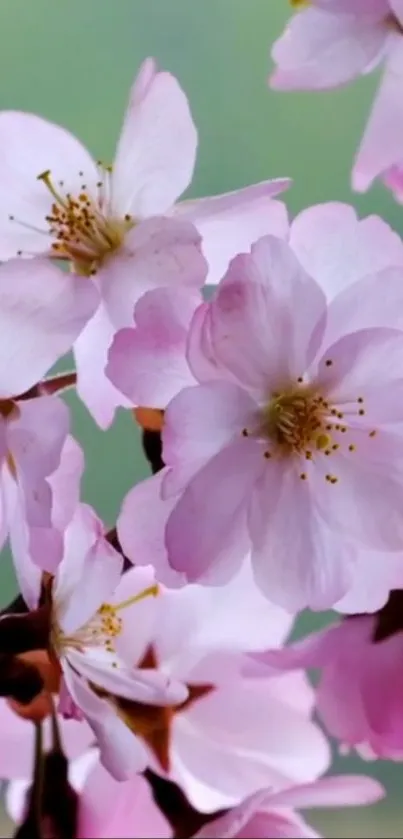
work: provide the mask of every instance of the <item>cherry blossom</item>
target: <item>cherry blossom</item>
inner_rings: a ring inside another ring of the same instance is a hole
[[[134,578],[121,577],[123,559],[105,539],[101,523],[87,505],[80,505],[65,532],[64,555],[48,590],[50,601],[50,646],[53,654],[59,660],[63,674],[61,710],[67,711],[66,688],[70,695],[69,716],[76,705],[80,712],[72,715],[87,719],[96,736],[104,764],[118,780],[144,768],[145,750],[130,729],[125,708],[132,701],[151,705],[165,705],[186,700],[188,690],[179,682],[174,682],[153,668],[140,670],[136,663],[144,653],[144,639],[154,615],[153,601],[158,591],[151,569],[140,569]]]
[[[381,177],[399,201],[403,201],[403,113],[401,105],[401,84],[403,76],[403,0],[313,0],[309,3],[293,4],[302,8],[289,22],[283,34],[273,46],[272,54],[276,67],[270,78],[271,87],[278,90],[325,89],[336,87],[351,82],[354,78],[370,73],[381,63],[384,67],[384,72],[354,166],[352,178],[353,186],[357,191],[366,191],[376,177]]]
[[[286,243],[268,236],[253,246],[251,255],[241,255],[233,261],[212,302],[202,305],[193,318],[187,357],[198,385],[183,389],[166,408],[163,436],[163,457],[167,466],[161,484],[161,511],[154,511],[157,523],[169,514],[165,535],[170,565],[189,579],[215,583],[230,578],[251,546],[255,577],[267,596],[294,610],[308,604],[319,609],[335,604],[349,589],[354,551],[349,540],[379,551],[398,551],[402,547],[400,444],[400,375],[402,334],[394,329],[369,327],[349,330],[351,294],[337,296],[328,308],[321,288],[305,273]],[[382,273],[361,282],[366,294],[366,312],[382,312],[385,285]],[[394,293],[401,300],[401,269],[396,269],[387,301],[391,309]]]
[[[259,650],[281,643],[292,622],[291,616],[269,605],[254,585],[250,572],[243,569],[241,577],[222,589],[208,589],[198,586],[187,586],[177,591],[162,588],[155,601],[156,619],[149,631],[143,662],[144,667],[157,667],[159,673],[187,685],[188,698],[167,708],[146,705],[144,700],[132,703],[129,710],[132,727],[148,752],[148,766],[155,772],[177,783],[197,810],[208,813],[240,802],[245,796],[268,784],[278,790],[291,783],[312,780],[328,767],[329,755],[327,743],[322,733],[310,719],[314,700],[313,693],[301,674],[265,680],[243,677],[247,650]],[[135,568],[125,574],[128,586],[143,569]]]
[[[191,182],[195,162],[197,135],[186,96],[172,74],[158,71],[153,59],[147,59],[142,65],[132,87],[113,166],[95,162],[82,143],[66,130],[35,115],[10,111],[0,112],[0,173],[2,184],[2,216],[0,220],[0,259],[38,254],[66,260],[77,274],[89,278],[83,285],[95,284],[101,295],[100,307],[75,346],[79,393],[102,428],[110,425],[116,405],[127,403],[103,375],[106,352],[116,329],[130,324],[134,305],[145,291],[162,286],[201,287],[206,277],[207,265],[199,249],[202,237],[213,280],[220,275],[239,246],[247,247],[267,229],[279,234],[288,221],[283,204],[270,200],[289,185],[287,180],[270,181],[222,196],[184,203],[176,208],[174,203]]]

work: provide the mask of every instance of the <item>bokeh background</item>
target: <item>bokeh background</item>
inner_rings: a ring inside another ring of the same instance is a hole
[[[285,198],[292,215],[308,205],[333,199],[353,203],[361,214],[379,213],[403,234],[403,211],[380,186],[365,196],[352,195],[349,180],[351,165],[377,81],[373,76],[342,90],[327,93],[285,94],[270,92],[267,87],[270,45],[281,31],[291,10],[287,0],[170,0],[69,0],[66,4],[49,0],[0,0],[0,108],[34,111],[69,128],[87,144],[97,158],[111,160],[130,86],[139,64],[148,54],[156,57],[160,65],[176,74],[189,97],[199,133],[199,152],[196,172],[189,196],[200,196],[223,192],[271,177],[291,176],[295,183]],[[74,430],[86,451],[87,466],[83,497],[97,508],[108,524],[113,525],[123,495],[132,484],[147,474],[136,429],[129,415],[121,414],[108,434],[97,431],[84,408],[72,396],[69,400],[72,407]],[[384,782],[389,793],[386,802],[361,810],[315,813],[310,820],[329,837],[403,837],[402,766],[383,763],[363,764],[354,757],[335,757],[335,768],[340,771],[367,771]],[[0,565],[0,605],[7,603],[16,590],[7,551]],[[299,629],[316,628],[324,618],[305,614]],[[2,836],[9,830],[5,820],[0,823]]]

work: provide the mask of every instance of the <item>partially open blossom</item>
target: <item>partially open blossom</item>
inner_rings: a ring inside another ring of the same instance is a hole
[[[398,200],[403,201],[403,110],[401,94],[403,75],[403,0],[312,0],[308,3],[294,4],[302,7],[289,22],[284,32],[274,45],[272,53],[276,66],[270,80],[271,87],[279,90],[324,89],[340,86],[372,71],[380,64],[384,64],[384,73],[354,166],[352,179],[354,188],[359,191],[365,191],[376,177],[381,177],[386,185],[391,188]]]
[[[319,715],[330,734],[338,740],[343,748],[355,748],[362,757],[403,760],[403,713],[402,709],[403,683],[401,663],[403,652],[402,592],[394,592],[389,601],[381,611],[372,615],[351,616],[280,651],[269,651],[259,655],[255,658],[269,667],[281,670],[319,669],[321,674],[316,690],[316,704]]]
[[[146,59],[135,79],[112,167],[94,160],[81,142],[64,129],[32,114],[5,111],[0,114],[0,172],[3,214],[0,223],[0,259],[39,254],[68,261],[75,272],[90,279],[80,281],[88,286],[94,282],[101,295],[101,302],[95,316],[75,346],[79,393],[99,423],[105,428],[111,421],[116,405],[126,403],[104,375],[106,352],[116,329],[130,324],[135,302],[149,289],[166,286],[201,287],[206,277],[207,265],[199,249],[202,237],[213,281],[217,280],[240,245],[247,247],[268,228],[279,235],[288,221],[284,206],[270,199],[289,185],[287,180],[271,181],[213,198],[186,202],[176,209],[175,202],[191,182],[196,155],[197,135],[186,96],[172,74],[158,71],[153,59]]]
[[[139,669],[139,661],[144,652],[144,634],[148,632],[154,616],[154,599],[158,590],[151,569],[140,569],[134,577],[121,577],[123,559],[105,539],[101,523],[89,507],[80,504],[64,535],[64,555],[50,584],[45,583],[50,611],[50,650],[54,660],[59,662],[62,675],[60,711],[79,719],[85,717],[93,729],[101,750],[102,761],[119,780],[143,768],[147,761],[144,748],[130,729],[122,702],[136,702],[162,706],[186,700],[187,690],[184,685],[171,679],[154,668]],[[21,578],[26,576],[32,589],[33,581],[27,568],[20,569]]]
[[[157,522],[170,512],[165,534],[170,564],[189,579],[215,583],[230,578],[250,547],[255,577],[268,597],[293,610],[308,605],[323,609],[337,602],[349,590],[355,543],[380,551],[401,551],[403,535],[402,504],[402,403],[400,370],[403,358],[403,334],[396,329],[350,326],[351,288],[328,304],[319,286],[302,269],[288,245],[272,237],[265,237],[252,247],[252,252],[234,259],[212,302],[201,305],[193,318],[189,337],[188,361],[198,385],[184,388],[166,408],[163,435],[163,458],[167,466],[161,480],[160,503],[166,512],[154,511]],[[382,272],[361,281],[369,318],[384,307],[385,279]],[[402,299],[402,270],[397,268],[388,286],[388,306]]]

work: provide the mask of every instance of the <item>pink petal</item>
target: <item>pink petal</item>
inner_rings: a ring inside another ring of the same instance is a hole
[[[394,164],[401,163],[402,157],[403,129],[403,111],[401,93],[401,89],[403,74],[403,42],[399,33],[394,40],[380,85],[353,169],[352,184],[354,189],[360,192],[366,191],[376,177],[387,171]]]
[[[83,711],[94,733],[101,752],[101,762],[116,780],[123,781],[132,775],[145,769],[148,761],[147,752],[141,742],[122,721],[117,715],[107,701],[98,697],[72,669],[68,668],[65,672],[65,676],[68,680],[68,687],[75,701]]]
[[[161,485],[167,470],[163,470],[158,474],[142,481],[134,486],[125,497],[117,522],[117,531],[124,554],[136,565],[153,565],[158,581],[172,587],[186,583],[184,575],[173,570],[169,564],[164,539],[165,529],[168,518],[176,503],[176,498],[165,500],[161,500]]]
[[[159,595],[155,593],[148,595],[143,599],[128,605],[120,609],[118,614],[122,621],[122,630],[115,640],[115,648],[119,656],[131,667],[137,666],[152,642],[155,629],[156,617],[158,606],[156,601]],[[136,597],[156,585],[154,570],[151,565],[146,567],[135,567],[125,572],[121,577],[111,601],[116,607]]]
[[[100,521],[89,506],[81,504],[65,533],[65,543],[63,559],[57,571],[53,592],[53,597],[57,610],[57,617],[62,630],[67,634],[71,634],[85,624],[97,611],[102,604],[110,599],[119,581],[123,562],[122,557],[104,538]]]
[[[180,203],[175,209],[175,213],[193,222],[201,234],[203,241],[203,252],[210,268],[206,281],[209,285],[218,283],[228,267],[230,261],[238,253],[248,251],[253,243],[268,233],[284,239],[288,232],[288,220],[286,206],[281,202],[273,200],[274,196],[287,189],[290,184],[289,179],[279,179],[252,185],[226,194]]]
[[[124,328],[117,333],[108,353],[108,362],[105,372],[114,385],[126,395],[134,405],[140,405],[164,409],[168,403],[182,388],[194,383],[186,358],[187,332],[193,313],[200,301],[199,295],[191,291],[171,288],[148,292],[137,303],[135,311],[135,328]]]
[[[166,539],[169,561],[173,568],[185,573],[189,582],[210,579],[211,583],[221,584],[232,577],[248,549],[249,541],[246,530],[246,514],[248,498],[265,462],[260,446],[253,440],[241,438],[225,448],[209,461],[192,479],[170,516],[166,529]]]
[[[394,14],[398,19],[398,22],[399,20],[401,26],[403,26],[403,0],[389,0],[389,4]]]
[[[0,729],[2,744],[0,755],[0,775],[3,780],[20,779],[30,780],[32,775],[34,744],[34,726],[31,721],[26,720],[16,714],[9,705],[6,699],[0,697]],[[61,729],[61,735],[65,751],[69,759],[73,759],[84,752],[89,746],[93,738],[92,732],[86,724],[73,721],[67,722],[59,717],[58,722]],[[44,720],[43,726],[44,742],[45,749],[49,749],[52,743],[51,724],[49,717]]]
[[[290,782],[312,780],[327,768],[329,761],[329,749],[325,738],[317,726],[270,694],[270,680],[244,680],[235,687],[235,683],[220,687],[175,717],[173,728],[173,756],[174,776],[181,784],[192,804],[204,813],[235,804],[244,797],[268,785],[278,789]]]
[[[99,177],[94,161],[83,145],[71,134],[63,128],[32,114],[13,111],[3,111],[0,116],[0,180],[2,187],[0,226],[0,262],[12,258],[20,251],[29,256],[46,252],[50,246],[49,226],[45,218],[50,212],[54,198],[38,176],[42,173],[50,171],[51,180],[57,190],[62,182],[63,195],[70,193],[77,196],[82,190],[83,183],[91,195],[97,195],[96,183]]]
[[[75,672],[81,674],[87,682],[102,687],[110,694],[122,697],[149,705],[166,706],[183,703],[188,698],[188,689],[180,681],[172,679],[158,669],[138,668],[126,666],[125,662],[101,647],[88,647],[86,652],[68,649],[68,663],[67,667],[71,666]]]
[[[361,220],[352,206],[338,202],[328,202],[303,210],[293,221],[290,233],[290,243],[303,267],[319,284],[330,301],[339,293],[348,289],[354,282],[391,266],[403,265],[403,245],[400,237],[378,216],[369,216]],[[360,309],[366,306],[366,301],[363,297],[360,301]]]
[[[361,546],[377,551],[401,551],[403,536],[403,526],[401,514],[401,500],[403,493],[403,478],[401,472],[397,470],[400,450],[394,446],[395,438],[389,446],[386,432],[378,437],[374,448],[368,444],[373,442],[366,433],[359,436],[360,443],[353,437],[356,448],[352,459],[349,452],[335,451],[331,461],[332,472],[338,479],[337,484],[331,484],[324,479],[330,465],[319,461],[315,464],[314,485],[313,489],[318,510],[328,528],[359,542]],[[388,455],[382,458],[382,445],[385,440]]]
[[[308,827],[298,816],[290,811],[282,811],[268,810],[264,812],[259,809],[259,802],[263,793],[259,792],[249,797],[244,802],[223,815],[206,824],[202,829],[195,834],[195,839],[248,839],[252,836],[256,839],[301,839],[316,839],[319,835]]]
[[[77,372],[77,394],[84,403],[99,426],[104,430],[110,426],[114,418],[117,406],[130,407],[130,402],[123,394],[116,389],[105,373],[108,349],[111,344],[116,331],[102,302],[95,314],[88,323],[74,344],[74,353]]]
[[[185,220],[156,217],[144,221],[133,229],[126,237],[124,252],[114,257],[99,273],[98,278],[102,298],[109,317],[115,327],[131,326],[134,306],[143,294],[154,289],[165,287],[178,287],[198,289],[203,285],[207,271],[207,265],[201,251],[201,238],[195,227]]]
[[[400,329],[403,324],[402,310],[403,300],[403,266],[394,268],[390,267],[361,279],[344,290],[334,298],[329,307],[326,331],[323,341],[323,347],[327,347],[337,341],[341,336],[364,329],[376,327],[395,328]]]
[[[309,8],[292,17],[282,35],[276,42],[272,50],[272,57],[277,66],[270,79],[271,88],[282,90],[326,89],[342,85],[373,68],[383,57],[389,32],[388,28],[379,19],[378,14],[364,16],[338,13],[330,14],[319,8]]]
[[[141,776],[135,776],[125,782],[115,780],[104,768],[101,764],[97,763],[87,779],[80,797],[78,839],[91,839],[95,836],[102,837],[118,836],[122,839],[152,839],[156,837],[170,837],[172,833],[170,826],[153,800],[150,786]],[[110,807],[113,800],[113,808]]]
[[[0,324],[1,342],[0,399],[22,393],[38,382],[60,357],[70,350],[72,345],[95,310],[98,302],[97,292],[91,281],[72,275],[67,275],[49,262],[39,259],[29,261],[14,259],[0,266]],[[1,118],[0,114],[0,137],[1,133]]]
[[[212,309],[208,302],[200,305],[194,314],[190,326],[187,343],[187,360],[191,371],[195,378],[200,382],[228,379],[233,380],[234,378],[231,374],[218,360],[216,356],[213,344],[211,331]]]
[[[298,469],[290,469],[280,477],[269,461],[266,468],[266,475],[254,489],[250,514],[250,528],[252,543],[252,561],[256,582],[269,599],[292,612],[296,612],[307,606],[312,609],[325,609],[337,602],[347,591],[350,579],[349,567],[354,554],[350,545],[343,543],[325,524],[319,512],[309,479],[301,481]],[[274,497],[276,502],[269,516],[268,511]]]
[[[348,592],[334,607],[338,611],[345,614],[370,613],[376,612],[385,605],[392,590],[403,588],[403,553],[381,553],[357,546],[355,558],[351,571],[352,577]]]
[[[380,388],[386,390],[389,386],[391,403],[393,400],[393,388],[399,385],[400,377],[399,372],[403,358],[403,338],[401,330],[383,327],[360,330],[351,334],[346,334],[326,350],[317,365],[316,380],[326,392],[332,404],[340,405],[342,410],[346,409],[346,422],[352,420],[371,425],[373,421],[369,410],[364,414],[365,420],[359,419],[357,398],[371,399],[371,392],[377,393]],[[390,420],[394,421],[403,419],[403,407],[402,412],[396,416],[390,416]],[[386,408],[384,422],[387,422],[388,417]],[[329,366],[327,360],[332,362]]]
[[[235,439],[240,439],[244,427],[255,427],[258,407],[245,391],[231,382],[219,381],[183,389],[172,401],[166,409],[162,434],[164,462],[171,468],[164,482],[163,491],[165,497],[177,493],[196,472],[203,465],[226,445]]]
[[[324,327],[325,297],[319,286],[304,272],[287,243],[267,235],[252,246],[250,255],[242,254],[234,259],[211,304],[211,341],[218,362],[227,367],[238,381],[264,398],[283,381],[299,377],[315,353]]]
[[[197,135],[187,98],[174,76],[167,72],[158,72],[153,59],[147,59],[142,65],[132,88],[129,102],[116,152],[112,181],[112,209],[118,217],[128,213],[138,219],[165,213],[188,186],[192,178],[197,148]]]
[[[297,809],[332,807],[331,808],[351,806],[367,805],[384,797],[385,791],[381,784],[373,778],[357,775],[341,775],[320,778],[309,784],[304,784],[273,794],[268,794],[266,801],[262,800],[262,807],[291,807]]]
[[[239,571],[227,585],[222,587],[197,587],[207,609],[207,615],[200,625],[197,635],[197,644],[215,648],[243,651],[265,649],[282,644],[291,629],[293,622],[292,615],[269,601],[263,596],[254,582],[250,560],[246,557]],[[177,594],[177,601],[186,599],[189,587]],[[251,622],[251,615],[255,616]]]
[[[52,523],[62,532],[71,520],[80,500],[80,488],[81,480],[84,470],[84,453],[80,445],[72,436],[68,435],[62,448],[59,466],[47,479],[52,491]]]

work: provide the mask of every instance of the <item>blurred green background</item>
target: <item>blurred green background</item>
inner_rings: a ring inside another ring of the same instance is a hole
[[[380,186],[364,197],[351,194],[349,173],[377,80],[372,76],[347,89],[321,94],[281,94],[268,91],[269,49],[291,12],[287,0],[117,0],[72,0],[62,3],[51,0],[0,0],[0,108],[34,111],[71,129],[90,147],[96,158],[111,160],[130,86],[139,64],[148,54],[156,57],[160,65],[176,74],[189,97],[199,133],[199,156],[190,196],[214,194],[271,177],[291,176],[295,183],[286,198],[292,215],[309,204],[334,199],[352,202],[361,214],[379,213],[399,231],[403,232],[403,211]],[[119,416],[112,430],[104,435],[94,427],[85,409],[71,398],[75,434],[84,446],[88,462],[83,494],[112,525],[124,493],[135,481],[147,474],[136,430],[128,414]],[[385,782],[390,796],[385,803],[363,810],[316,814],[310,820],[328,836],[403,837],[402,770],[400,764],[362,764],[357,759],[337,758],[336,765],[340,771],[368,771]],[[7,555],[0,567],[1,604],[7,603],[16,588]],[[305,616],[304,629],[319,625],[319,617]]]

